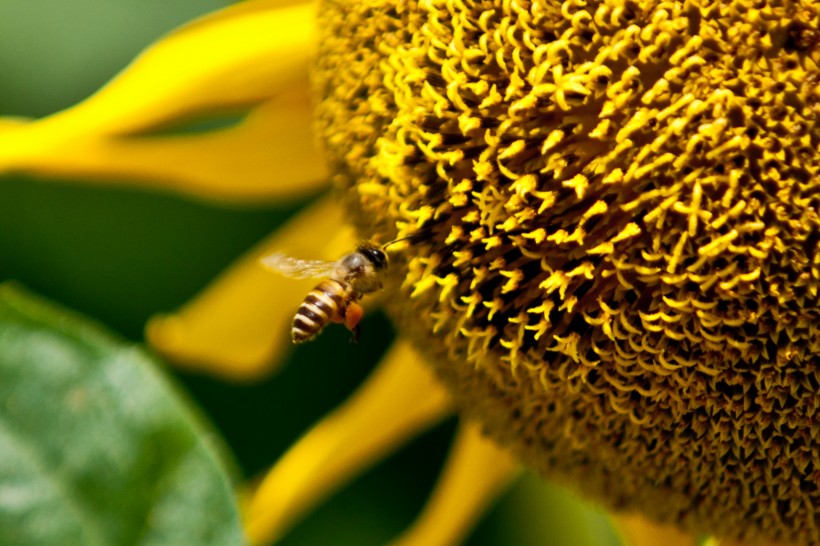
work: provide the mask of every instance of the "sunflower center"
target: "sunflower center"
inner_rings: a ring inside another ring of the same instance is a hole
[[[392,311],[400,326],[428,353],[465,408],[532,466],[546,474],[563,476],[611,505],[641,509],[662,520],[741,539],[759,535],[794,543],[820,542],[820,453],[818,446],[820,235],[820,93],[818,5],[743,1],[703,4],[667,2],[433,2],[329,2],[322,10],[323,39],[315,77],[319,123],[339,186],[366,236],[418,233],[421,240],[398,258]]]

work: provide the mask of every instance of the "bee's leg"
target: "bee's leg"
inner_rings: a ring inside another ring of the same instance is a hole
[[[346,307],[343,317],[345,326],[351,331],[353,335],[350,341],[354,343],[358,342],[360,331],[359,322],[361,321],[363,314],[363,309],[357,302],[349,302]]]

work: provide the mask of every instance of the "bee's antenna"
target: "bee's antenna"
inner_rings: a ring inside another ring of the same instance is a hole
[[[416,232],[407,236],[392,240],[382,245],[382,250],[386,250],[390,246],[397,243],[407,240],[416,239],[421,237],[427,234],[431,230],[427,229],[423,229]]]

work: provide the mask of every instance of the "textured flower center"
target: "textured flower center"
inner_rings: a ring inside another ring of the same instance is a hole
[[[367,236],[419,233],[422,239],[394,261],[405,275],[396,281],[392,307],[398,323],[431,357],[466,409],[532,466],[546,474],[562,476],[616,507],[636,508],[694,530],[744,538],[759,536],[800,543],[820,542],[820,330],[820,129],[820,8],[814,2],[515,2],[371,2],[331,2],[322,8],[323,35],[316,79],[319,124],[340,186]]]

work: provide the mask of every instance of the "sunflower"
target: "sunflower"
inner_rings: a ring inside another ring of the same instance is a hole
[[[519,472],[518,459],[547,476],[560,476],[618,513],[623,532],[636,543],[694,544],[697,535],[714,532],[728,540],[818,542],[817,366],[818,258],[818,6],[811,2],[788,4],[624,2],[326,2],[318,12],[313,4],[254,0],[193,22],[157,42],[111,83],[77,106],[40,120],[0,121],[0,170],[63,177],[110,180],[229,202],[287,199],[315,193],[332,181],[360,235],[383,240],[417,234],[421,242],[399,247],[383,301],[403,334],[359,392],[300,439],[250,493],[246,509],[248,534],[255,543],[270,541],[344,480],[457,409],[466,416],[439,484],[420,518],[399,544],[457,543],[492,497]],[[258,378],[283,359],[289,314],[268,311],[295,309],[312,284],[276,280],[258,266],[260,257],[281,249],[310,258],[333,259],[354,247],[353,232],[344,228],[339,200],[325,197],[257,247],[179,312],[150,321],[149,341],[175,362],[236,379]],[[241,107],[246,113],[238,123],[211,131],[176,134],[166,130],[182,120]]]

